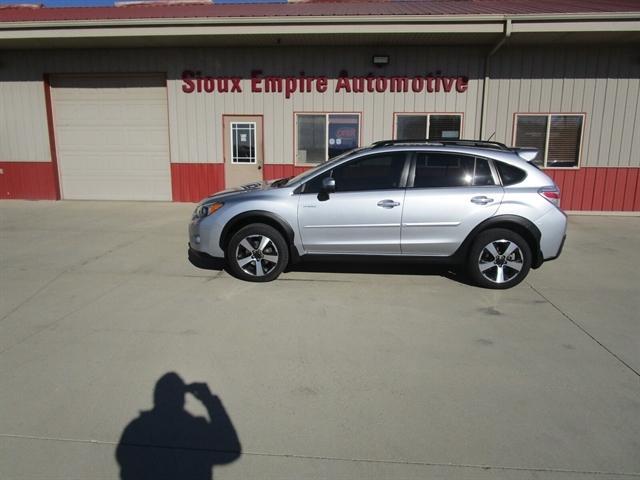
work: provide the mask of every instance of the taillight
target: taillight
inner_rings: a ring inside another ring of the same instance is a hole
[[[538,193],[542,196],[547,200],[559,208],[560,206],[560,199],[561,197],[559,188],[556,186],[546,186],[548,187],[543,187],[538,190]]]

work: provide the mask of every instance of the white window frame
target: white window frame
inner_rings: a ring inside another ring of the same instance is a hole
[[[432,115],[437,116],[458,116],[460,119],[460,133],[459,138],[462,138],[464,114],[460,112],[394,112],[394,127],[393,138],[397,140],[398,117],[403,116],[418,116],[427,117],[425,137],[426,140],[429,140],[428,136],[429,134],[431,118]]]
[[[257,162],[257,122],[253,121],[231,121],[229,126],[230,131],[231,163],[235,165],[255,165]],[[253,146],[254,153],[252,157],[249,162],[238,161],[239,156],[238,158],[235,154],[234,143],[234,127],[237,125],[245,125],[247,124],[252,125],[251,133],[250,146]]]
[[[329,116],[358,116],[358,148],[361,143],[361,137],[362,129],[361,131],[362,116],[360,112],[294,112],[294,149],[295,165],[300,166],[313,166],[321,164],[323,162],[316,163],[299,161],[298,156],[298,116],[325,116],[325,151],[324,160],[325,162],[329,160],[328,156],[329,148]]]
[[[547,120],[545,136],[545,154],[541,167],[546,169],[575,170],[580,168],[582,162],[582,158],[584,137],[584,133],[586,118],[586,113],[563,112],[541,113],[536,113],[518,112],[514,114],[513,132],[511,144],[515,147],[517,135],[518,117],[523,116],[538,116],[547,117]],[[554,116],[578,116],[582,117],[582,121],[580,131],[580,138],[577,165],[569,167],[548,166],[547,163],[548,158],[550,137],[551,119]]]

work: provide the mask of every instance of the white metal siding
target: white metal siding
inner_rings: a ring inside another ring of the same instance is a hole
[[[39,73],[34,73],[32,62],[37,60],[34,55],[24,55],[25,59],[19,61],[14,54],[7,57],[3,55],[0,59],[0,161],[31,162],[49,162],[51,159],[49,146],[42,71],[38,69]]]
[[[166,91],[163,78],[156,76],[117,76],[60,76],[52,78],[52,99],[62,198],[69,199],[150,200],[171,200],[171,189]]]
[[[357,46],[230,48],[174,48],[3,52],[0,74],[0,161],[49,159],[42,81],[42,73],[98,73],[167,72],[171,161],[179,163],[223,163],[222,114],[264,114],[265,163],[293,163],[294,111],[362,112],[362,142],[367,143],[393,136],[393,112],[464,112],[463,135],[468,138],[479,138],[485,47],[394,46],[380,48]],[[640,166],[640,65],[636,48],[624,46],[577,46],[517,47],[506,44],[492,60],[486,131],[495,140],[512,143],[513,115],[518,112],[580,112],[586,114],[581,166]],[[467,75],[470,79],[467,93],[333,93],[336,77],[343,68],[351,75],[425,75],[439,71],[444,75]],[[323,94],[313,93],[295,94],[289,99],[278,93],[250,93],[249,74],[258,68],[266,75],[325,75],[331,78],[328,91]],[[180,77],[184,69],[201,71],[206,76],[243,76],[243,94],[184,94]],[[390,55],[390,64],[382,69],[371,65],[371,55],[381,53]]]
[[[640,165],[640,103],[639,99],[640,77],[640,64],[637,49],[622,47],[603,47],[511,48],[506,46],[492,59],[487,128],[487,137],[495,132],[494,139],[510,144],[513,137],[513,115],[520,112],[547,113],[585,113],[586,117],[583,133],[581,160],[581,166],[615,167]]]

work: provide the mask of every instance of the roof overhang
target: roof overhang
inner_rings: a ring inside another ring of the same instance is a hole
[[[511,25],[510,44],[545,43],[640,43],[640,11],[627,13],[519,15],[515,16],[495,15],[425,16],[397,15],[257,17],[163,18],[83,20],[23,22],[0,22],[0,48],[71,48],[230,45],[283,45],[352,43],[357,44],[493,44],[503,35],[508,21]]]

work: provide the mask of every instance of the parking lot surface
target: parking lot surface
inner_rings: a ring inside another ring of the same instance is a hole
[[[186,259],[186,230],[193,204],[4,201],[0,207],[0,479],[60,478],[69,479],[117,478],[130,462],[148,462],[140,478],[162,478],[149,467],[162,458],[180,459],[186,469],[202,462],[206,471],[181,477],[227,479],[392,479],[535,479],[640,478],[640,217],[571,217],[564,255],[531,274],[524,283],[508,291],[479,290],[443,270],[338,265],[295,268],[270,284],[243,283],[222,271],[197,269]],[[185,410],[200,417],[215,412],[213,439],[199,443],[186,425],[191,417],[162,413],[157,403],[170,395],[155,383],[173,371],[186,382],[205,382],[219,401],[187,394]],[[172,444],[171,427],[186,433],[183,443]]]

